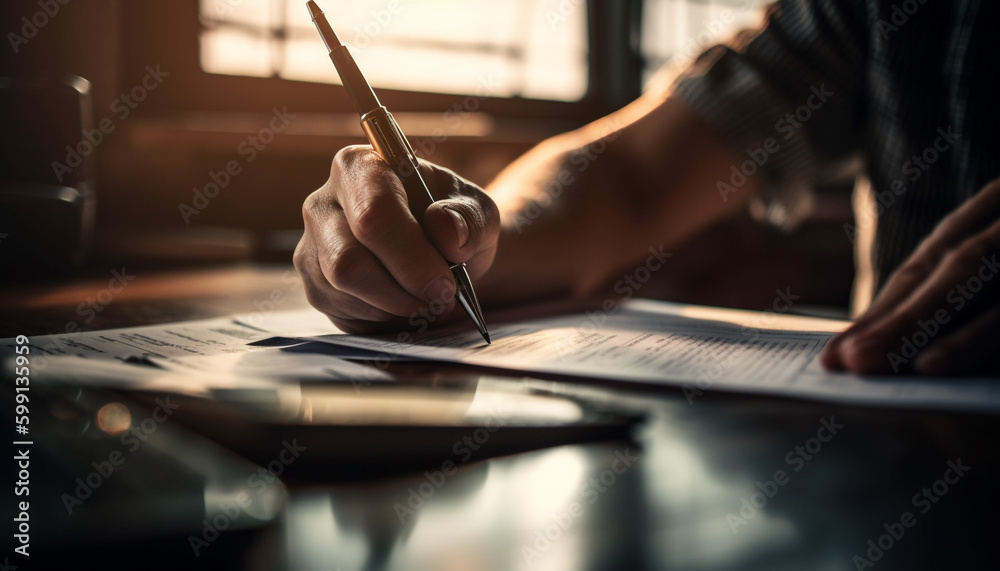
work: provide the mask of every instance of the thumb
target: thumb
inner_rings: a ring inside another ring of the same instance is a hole
[[[426,210],[424,216],[424,229],[430,240],[446,260],[452,263],[467,263],[471,274],[478,275],[484,272],[492,262],[495,253],[500,227],[499,213],[497,207],[489,197],[482,193],[479,197],[459,196],[437,201]]]

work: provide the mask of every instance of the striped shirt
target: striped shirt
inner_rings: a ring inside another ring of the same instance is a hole
[[[808,212],[811,187],[847,170],[861,176],[855,191],[855,225],[845,227],[849,239],[856,240],[859,277],[868,273],[868,291],[855,290],[855,296],[868,300],[941,219],[1000,175],[1000,3],[996,0],[781,0],[770,6],[760,29],[743,31],[733,41],[707,50],[677,81],[676,92],[726,142],[753,163],[740,163],[718,186],[722,199],[739,190],[738,170],[762,173],[765,189],[756,199],[757,210],[772,222],[791,226]]]

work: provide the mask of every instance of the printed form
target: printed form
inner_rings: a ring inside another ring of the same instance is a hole
[[[491,326],[492,345],[486,345],[478,333],[463,324],[444,330],[431,330],[401,344],[396,337],[329,335],[312,339],[386,354],[514,370],[525,373],[544,373],[682,387],[689,400],[706,391],[717,390],[890,407],[1000,411],[1000,379],[942,379],[907,376],[891,377],[868,377],[823,371],[817,357],[827,341],[850,322],[757,312],[695,306],[645,300],[630,300],[612,314],[590,313],[516,322]]]
[[[610,312],[581,312],[551,317],[492,322],[493,345],[486,345],[471,325],[462,321],[446,329],[431,329],[423,333],[385,336],[342,335],[320,312],[309,309],[111,330],[30,338],[34,355],[47,363],[44,374],[83,382],[152,383],[199,391],[215,386],[233,387],[299,380],[343,382],[354,379],[392,383],[393,375],[363,362],[418,359],[506,369],[527,375],[534,373],[680,387],[689,401],[709,390],[763,394],[824,401],[894,407],[1000,412],[1000,379],[947,379],[906,376],[864,377],[823,371],[817,357],[829,338],[846,327],[848,322],[632,299]],[[0,357],[9,352],[13,339],[0,340]],[[150,368],[130,364],[138,361],[157,365]]]
[[[763,328],[761,313],[713,309],[638,300],[624,305],[611,316],[604,313],[565,316],[497,325],[491,328],[492,345],[487,345],[477,333],[463,324],[443,330],[431,330],[400,343],[398,337],[332,335],[312,338],[316,340],[395,355],[535,372],[647,382],[703,383],[732,380],[747,384],[783,386],[807,366],[842,323],[813,320],[804,321],[827,329],[813,330],[802,327],[803,321],[797,321],[800,330]],[[779,322],[779,316],[772,314],[771,321]]]

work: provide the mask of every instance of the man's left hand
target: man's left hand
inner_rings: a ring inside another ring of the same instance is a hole
[[[932,233],[891,277],[868,311],[847,330],[831,340],[824,349],[822,359],[825,368],[864,374],[911,372],[928,375],[1000,374],[1000,182],[999,178],[943,220]]]

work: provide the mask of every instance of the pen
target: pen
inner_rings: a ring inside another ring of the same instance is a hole
[[[378,99],[348,50],[339,40],[322,11],[314,1],[310,0],[307,4],[312,18],[347,91],[361,119],[361,125],[372,147],[393,170],[404,186],[411,210],[418,219],[422,220],[424,212],[435,200],[421,174],[415,153],[393,117]],[[465,264],[461,263],[449,266],[456,281],[456,298],[488,344],[491,340]]]

